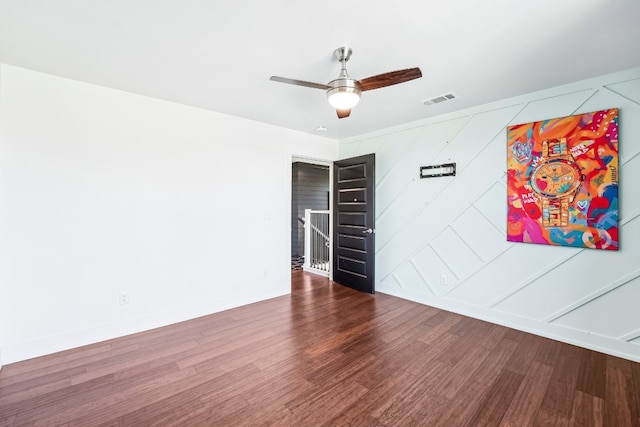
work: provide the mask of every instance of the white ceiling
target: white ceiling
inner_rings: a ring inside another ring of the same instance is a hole
[[[310,133],[320,126],[328,128],[322,135],[339,139],[463,108],[613,72],[640,66],[640,0],[408,0],[390,1],[326,0],[321,2],[277,0],[0,0],[0,62],[87,82],[242,117]],[[271,74],[325,84],[337,76],[340,68],[333,55],[335,48],[346,45],[355,51],[348,65],[350,75],[357,79],[404,68],[421,67],[422,79],[364,93],[361,101],[349,118],[339,120],[328,104],[323,91],[268,81]],[[452,91],[460,98],[433,106],[425,106],[420,101]]]

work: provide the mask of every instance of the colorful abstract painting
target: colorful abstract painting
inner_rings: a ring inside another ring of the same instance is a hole
[[[609,250],[618,250],[618,234],[618,110],[614,108],[595,112],[511,126],[507,128],[508,151],[507,158],[507,194],[508,200],[507,241],[579,247]]]

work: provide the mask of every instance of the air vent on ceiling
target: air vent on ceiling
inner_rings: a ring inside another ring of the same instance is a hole
[[[453,99],[457,98],[456,94],[452,92],[450,92],[443,95],[438,96],[428,99],[421,101],[425,105],[432,105],[444,102]]]

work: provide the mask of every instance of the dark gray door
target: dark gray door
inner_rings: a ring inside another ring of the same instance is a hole
[[[333,191],[334,197],[333,210],[333,240],[334,244],[333,261],[333,281],[364,292],[374,293],[375,251],[375,214],[374,210],[375,180],[375,154],[366,155],[334,162],[333,179]]]

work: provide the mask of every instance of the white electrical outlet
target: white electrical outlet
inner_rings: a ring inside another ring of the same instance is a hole
[[[124,305],[129,304],[129,293],[127,292],[120,292],[119,297],[119,301],[120,305]]]
[[[447,286],[448,284],[448,278],[446,274],[442,273],[441,272],[440,279],[440,284],[444,286]]]

